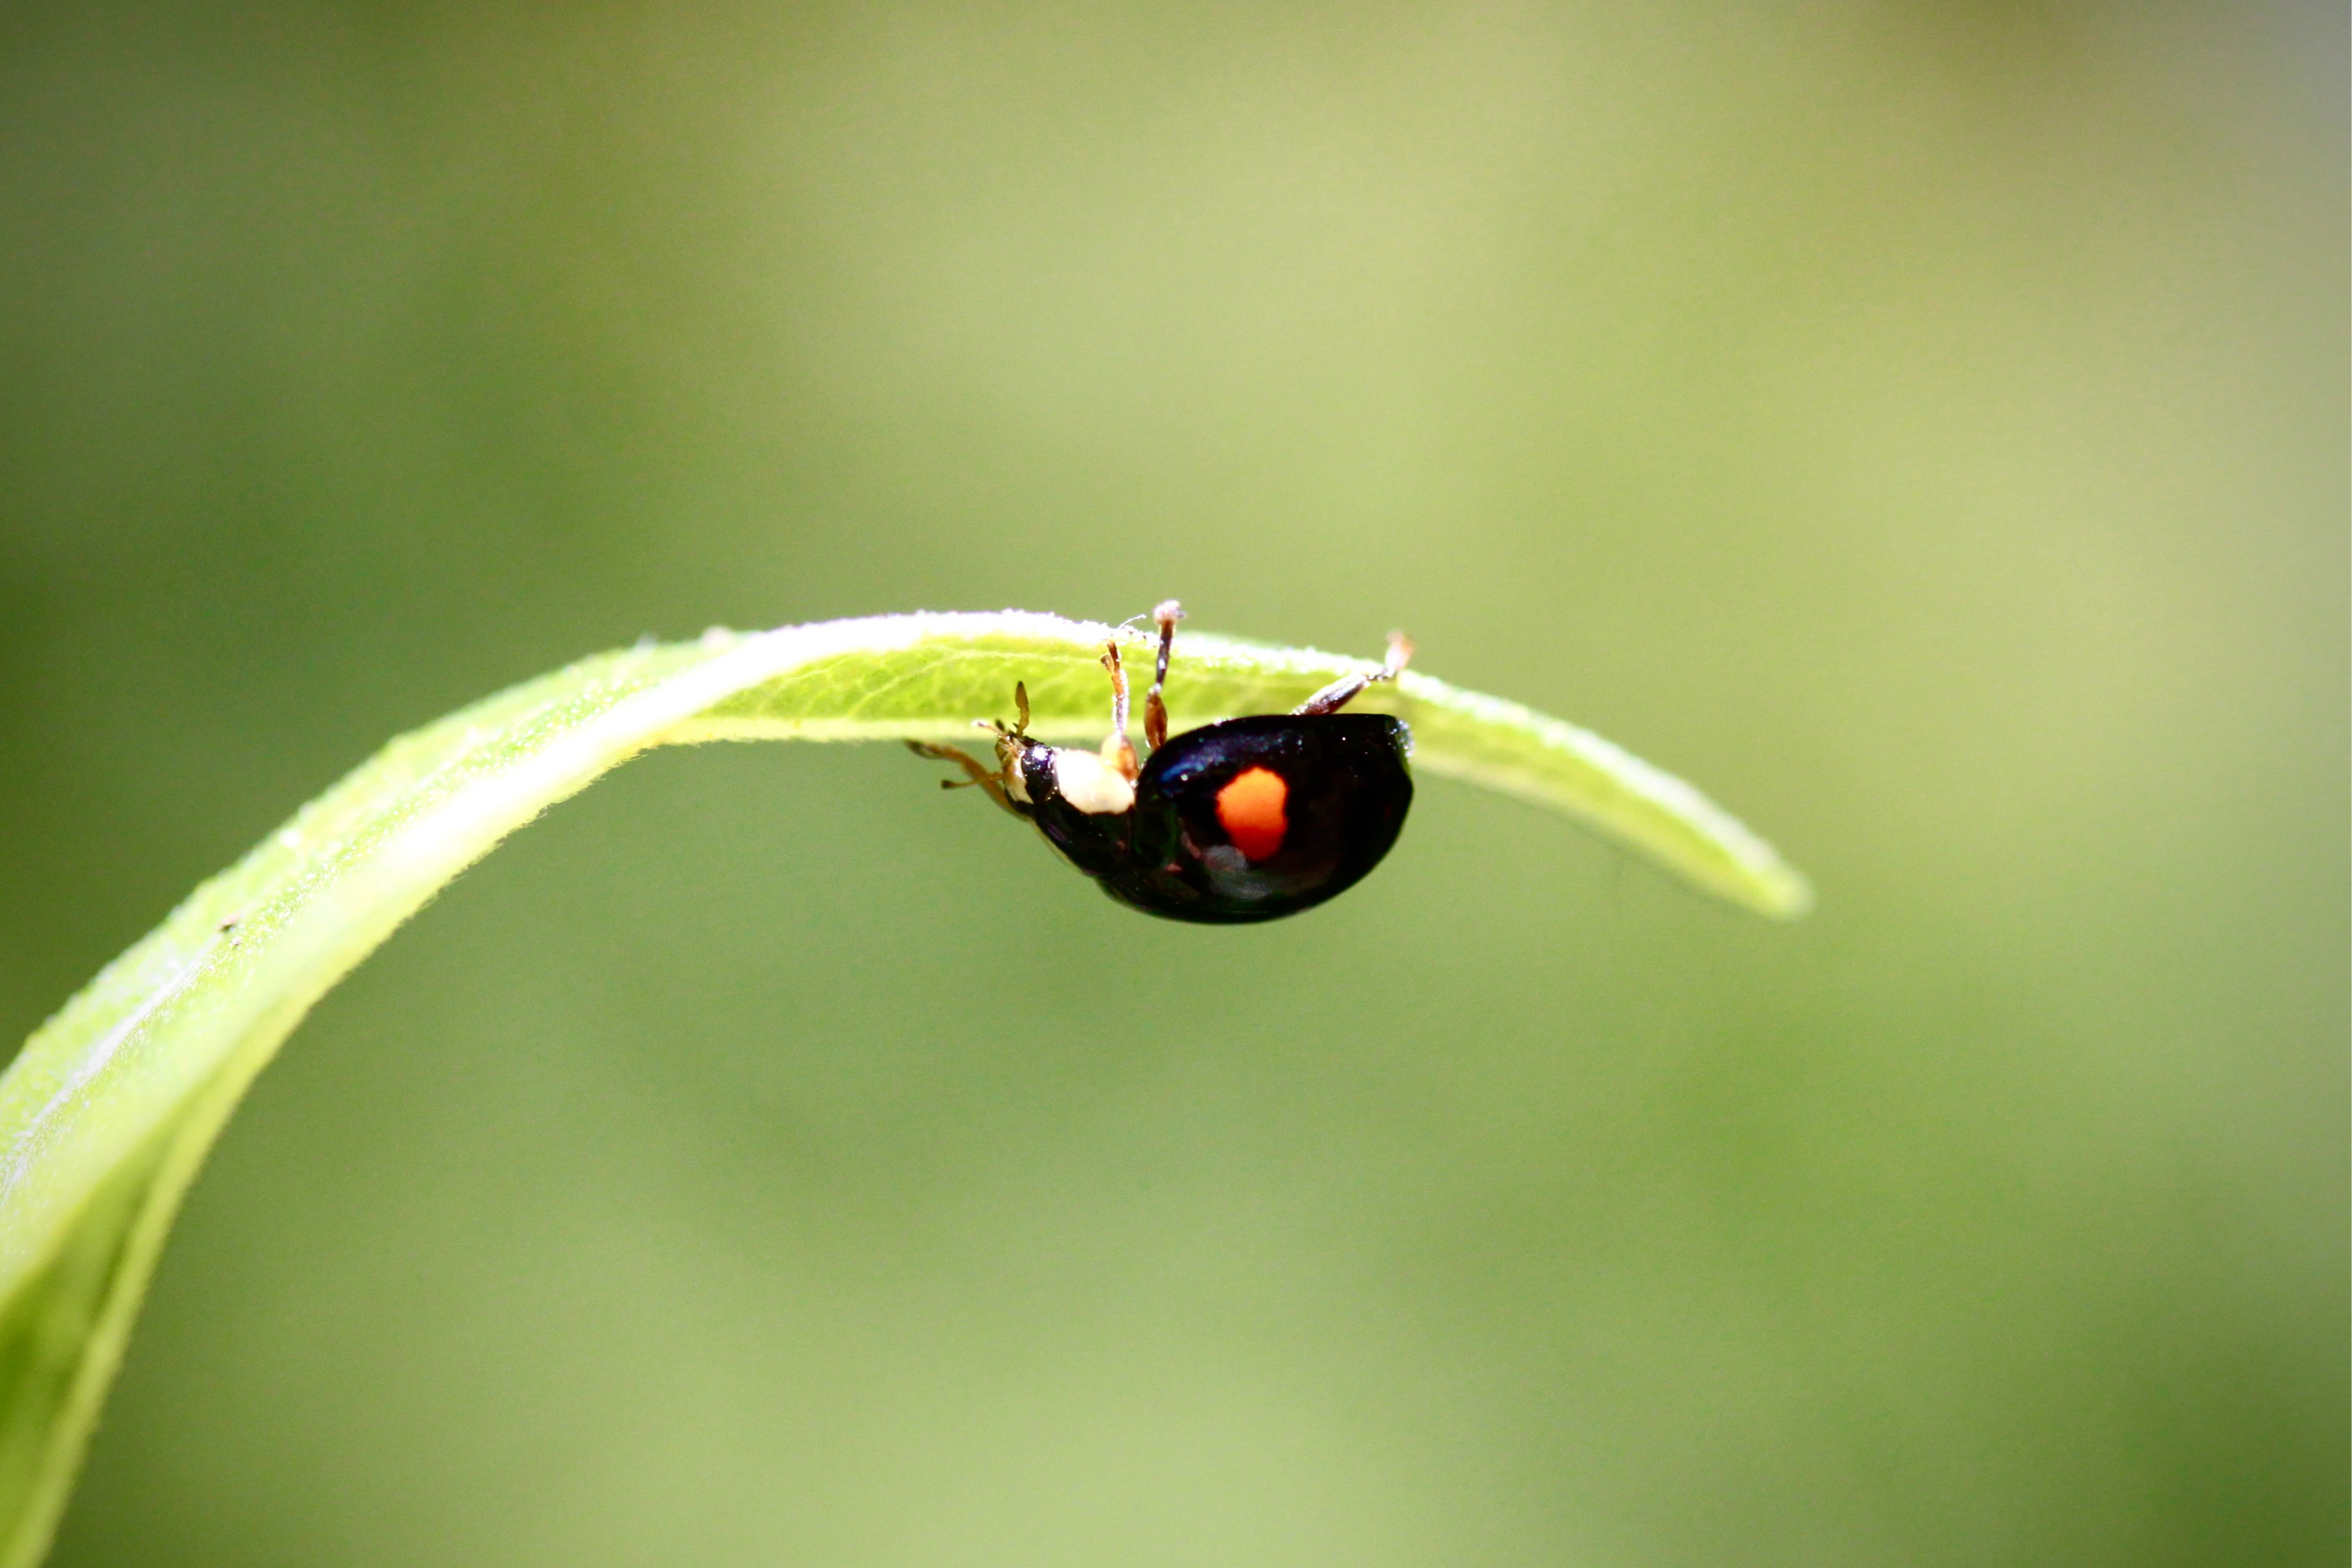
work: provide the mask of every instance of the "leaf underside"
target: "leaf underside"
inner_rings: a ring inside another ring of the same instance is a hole
[[[595,657],[505,691],[392,742],[184,902],[38,1030],[0,1079],[0,1568],[24,1568],[44,1554],[180,1198],[244,1090],[313,1003],[442,887],[512,830],[636,752],[663,743],[738,739],[971,741],[973,718],[1004,714],[1014,680],[1027,684],[1034,733],[1051,740],[1099,740],[1108,702],[1099,656],[1108,637],[1149,659],[1143,634],[1045,616],[1008,613],[881,616],[646,647]],[[1809,907],[1807,885],[1769,847],[1686,784],[1574,726],[1411,672],[1358,701],[1409,721],[1419,770],[1475,782],[1566,813],[1726,900],[1778,918]],[[1187,633],[1168,692],[1173,729],[1237,714],[1284,710],[1364,661]]]

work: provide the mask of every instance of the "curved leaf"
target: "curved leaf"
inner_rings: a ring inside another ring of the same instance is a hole
[[[1028,683],[1037,734],[1092,741],[1104,726],[1103,639],[1116,634],[1143,650],[1141,634],[1009,611],[992,615],[912,615],[837,622],[604,654],[509,690],[392,742],[188,900],[36,1033],[0,1080],[0,1565],[31,1564],[44,1552],[180,1197],[241,1094],[311,1005],[436,891],[506,835],[635,753],[660,743],[751,738],[971,740],[971,718],[1003,713],[1013,680]],[[1776,917],[1802,912],[1806,886],[1765,844],[1692,789],[1585,731],[1412,673],[1363,700],[1410,720],[1420,768],[1488,784],[1580,818],[1719,895]],[[1169,697],[1175,727],[1286,707],[1362,661],[1188,634]]]

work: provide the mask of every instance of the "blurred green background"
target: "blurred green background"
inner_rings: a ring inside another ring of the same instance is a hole
[[[1699,782],[1816,876],[1820,913],[1790,929],[1721,910],[1525,807],[1433,780],[1381,875],[1332,908],[1268,930],[1181,930],[1121,913],[997,816],[892,748],[741,747],[654,756],[560,809],[463,880],[318,1012],[232,1127],[175,1236],[55,1559],[58,1564],[2340,1564],[2347,1556],[2347,74],[2340,5],[781,5],[14,6],[0,29],[0,1035],[17,1039],[174,902],[391,734],[592,648],[888,609],[1028,607],[1117,619],[1178,594],[1202,626],[1368,653],[1405,625],[1432,672],[1577,719]]]

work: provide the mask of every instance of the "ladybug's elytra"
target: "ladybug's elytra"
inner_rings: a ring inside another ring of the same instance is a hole
[[[1129,688],[1116,642],[1107,645],[1103,658],[1112,687],[1111,733],[1098,751],[1050,747],[1029,738],[1026,684],[1015,684],[1016,724],[976,721],[995,733],[995,769],[957,749],[908,742],[919,754],[959,763],[969,776],[941,787],[979,786],[1007,811],[1034,822],[1049,843],[1118,901],[1157,916],[1205,923],[1245,923],[1292,914],[1332,898],[1369,874],[1396,841],[1411,803],[1410,731],[1395,717],[1339,711],[1370,682],[1394,679],[1412,654],[1410,642],[1393,633],[1383,668],[1335,681],[1291,712],[1228,719],[1169,738],[1163,697],[1180,605],[1171,600],[1155,608],[1160,648],[1143,722],[1150,757],[1140,763],[1128,735]]]

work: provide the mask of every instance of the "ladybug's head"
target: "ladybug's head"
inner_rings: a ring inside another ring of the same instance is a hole
[[[1009,727],[999,720],[984,725],[992,731],[1003,792],[1010,805],[1031,809],[1057,801],[1087,816],[1124,814],[1134,806],[1137,769],[1134,751],[1122,730],[1113,734],[1099,751],[1046,746],[1029,736],[1030,707],[1024,683],[1015,683],[1016,722]]]

